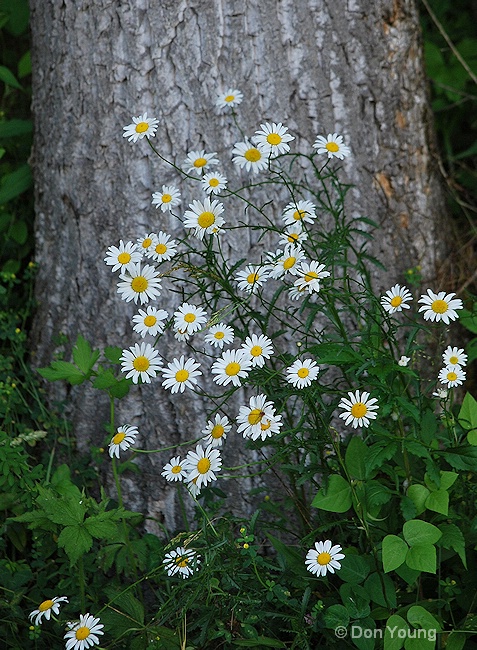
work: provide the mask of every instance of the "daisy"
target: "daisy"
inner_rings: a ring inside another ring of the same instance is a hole
[[[447,384],[447,388],[451,388],[457,386],[461,384],[465,381],[466,377],[466,372],[460,368],[462,367],[455,365],[457,366],[447,366],[441,369],[438,376],[440,383]]]
[[[346,410],[338,416],[344,419],[346,425],[352,424],[353,428],[360,426],[369,427],[369,419],[375,419],[377,414],[375,412],[379,407],[376,403],[378,399],[374,398],[369,399],[369,393],[364,391],[360,394],[359,389],[355,393],[348,392],[349,399],[342,398],[338,406]]]
[[[184,468],[188,473],[187,480],[190,481],[197,479],[196,484],[199,489],[206,485],[210,482],[216,480],[215,472],[220,471],[222,463],[219,449],[213,449],[210,444],[205,450],[199,443],[194,451],[189,451],[184,462]]]
[[[182,578],[186,579],[196,571],[200,562],[200,558],[194,550],[182,547],[178,547],[174,550],[165,554],[163,562],[169,576],[173,576],[178,573]]]
[[[158,309],[152,306],[148,306],[146,311],[139,309],[138,314],[134,315],[132,321],[134,325],[133,330],[140,334],[143,338],[148,334],[152,336],[155,336],[163,331],[165,325],[163,321],[169,317],[168,312],[162,309]]]
[[[317,136],[315,143],[313,144],[313,148],[316,148],[318,154],[326,153],[329,158],[335,157],[341,160],[350,155],[351,152],[348,146],[343,144],[343,137],[334,132],[333,134],[328,134],[327,139],[323,136]]]
[[[197,476],[196,478],[189,482],[187,482],[186,487],[190,495],[195,499],[199,496],[201,490],[202,489],[197,487]]]
[[[158,263],[169,260],[176,254],[177,245],[176,240],[171,240],[170,235],[162,231],[158,231],[154,244],[150,247],[146,253],[146,257],[151,258]]]
[[[243,94],[239,90],[230,88],[226,92],[218,95],[216,102],[216,106],[220,108],[224,108],[229,107],[233,108],[241,103],[243,99]]]
[[[223,174],[211,172],[204,175],[201,181],[201,184],[204,190],[209,194],[219,194],[222,190],[226,188],[227,183],[227,179]]]
[[[304,223],[302,222],[313,223],[316,217],[315,209],[316,207],[311,201],[305,200],[300,200],[296,202],[291,202],[287,204],[282,215],[282,219],[287,226],[297,222]]]
[[[202,240],[205,234],[215,234],[225,222],[220,215],[224,212],[223,204],[216,200],[211,202],[209,198],[205,198],[203,202],[196,200],[192,201],[184,215],[185,220],[183,224],[185,228],[195,229],[194,235]]]
[[[236,419],[238,426],[237,431],[247,438],[256,439],[261,436],[263,439],[274,432],[278,432],[281,426],[281,416],[275,415],[275,408],[273,402],[267,400],[267,395],[261,394],[256,396],[252,396],[249,401],[249,406],[241,406]]]
[[[411,292],[405,287],[396,284],[381,297],[381,303],[386,312],[390,314],[402,311],[402,309],[408,309],[411,307],[406,303],[413,299]]]
[[[141,251],[137,250],[137,245],[130,241],[125,244],[121,239],[118,247],[114,246],[110,246],[107,251],[107,255],[104,259],[105,263],[112,266],[112,271],[114,272],[120,269],[129,269],[130,265],[141,261],[142,257]]]
[[[233,158],[232,159],[233,163],[239,167],[253,173],[257,173],[267,168],[268,166],[268,153],[264,145],[259,144],[254,145],[248,140],[236,143],[232,151]]]
[[[293,300],[297,300],[301,298],[303,298],[310,295],[308,291],[306,290],[306,286],[299,287],[295,286],[289,288],[289,297]]]
[[[438,321],[442,320],[446,324],[458,318],[456,310],[463,308],[462,300],[452,298],[457,294],[453,293],[447,294],[443,291],[436,294],[431,290],[427,289],[427,296],[423,295],[419,298],[418,303],[423,303],[418,312],[424,311],[424,320]]]
[[[183,481],[186,476],[186,471],[184,468],[184,464],[179,456],[172,458],[169,463],[164,466],[161,475],[165,477],[169,482],[176,481]]]
[[[137,239],[137,243],[139,247],[143,253],[148,252],[155,244],[157,236],[155,233],[151,233]]]
[[[121,293],[121,298],[127,302],[133,301],[137,304],[138,300],[143,304],[158,297],[161,292],[161,285],[158,273],[154,266],[145,265],[141,271],[141,263],[131,264],[126,272],[121,273],[118,285],[117,293]]]
[[[43,616],[46,620],[50,620],[51,614],[58,615],[60,607],[60,603],[64,602],[68,603],[69,602],[67,597],[56,597],[56,596],[51,599],[48,599],[39,604],[38,609],[37,609],[30,613],[29,616],[30,619],[35,626],[41,624]]]
[[[196,172],[200,177],[205,170],[212,166],[219,164],[219,160],[213,157],[217,155],[217,152],[206,153],[204,149],[199,151],[192,151],[187,154],[187,158],[185,159],[184,164],[187,173]]]
[[[263,145],[268,153],[274,157],[280,154],[286,153],[290,150],[290,146],[286,143],[295,139],[294,137],[287,133],[288,127],[283,126],[282,123],[271,123],[273,124],[267,123],[259,125],[261,130],[256,131],[256,136],[253,138],[255,143]]]
[[[203,324],[207,322],[207,312],[201,308],[191,304],[184,302],[174,314],[174,328],[181,332],[185,332],[188,334],[192,334],[200,330]]]
[[[339,561],[343,559],[345,555],[341,553],[342,549],[341,545],[336,545],[332,546],[332,542],[329,539],[324,542],[315,542],[315,548],[309,550],[306,556],[305,564],[307,569],[312,573],[318,576],[325,576],[327,572],[333,573],[341,568]]]
[[[301,262],[297,270],[298,279],[294,281],[294,286],[300,289],[305,289],[310,293],[320,291],[320,280],[330,276],[330,272],[324,270],[325,266],[315,261],[310,262]]]
[[[305,254],[302,247],[290,244],[286,246],[284,251],[278,250],[276,252],[276,258],[270,271],[270,277],[277,279],[283,276],[287,273],[291,273],[293,275],[297,275],[299,266],[302,261],[305,261]]]
[[[159,121],[154,118],[147,118],[147,112],[138,117],[132,117],[133,123],[123,128],[123,137],[127,137],[129,142],[137,142],[137,140],[146,137],[149,139],[155,135]]]
[[[398,362],[398,365],[402,367],[407,367],[409,363],[410,359],[409,357],[402,355],[404,356],[401,356]]]
[[[138,429],[134,426],[124,425],[118,428],[116,434],[112,438],[109,444],[109,454],[111,458],[115,455],[118,459],[120,455],[120,451],[126,451],[131,445],[135,443],[137,435],[139,435]]]
[[[447,399],[449,392],[447,389],[442,389],[438,388],[434,393],[433,391],[433,396],[437,398],[442,400]]]
[[[139,377],[143,383],[151,383],[151,377],[156,377],[156,372],[162,367],[162,361],[158,357],[159,352],[153,348],[150,344],[143,342],[140,344],[136,343],[135,345],[123,350],[120,359],[122,363],[121,368],[122,372],[127,373],[125,378],[132,378],[134,384],[138,384]]]
[[[227,417],[216,414],[214,420],[209,420],[205,428],[200,432],[204,435],[203,442],[206,446],[210,446],[213,448],[221,447],[227,436],[227,434],[231,429],[231,425]]]
[[[316,362],[310,359],[298,359],[286,370],[287,374],[286,380],[295,387],[300,389],[309,386],[312,381],[316,379],[320,370]]]
[[[303,228],[301,220],[293,224],[288,226],[281,234],[279,243],[285,245],[289,244],[293,244],[298,246],[308,239],[308,234]]]
[[[223,349],[224,344],[228,345],[232,343],[234,339],[234,332],[233,328],[223,323],[219,323],[210,327],[207,334],[204,336],[204,340],[214,346]]]
[[[262,367],[265,363],[265,359],[269,359],[273,351],[273,347],[271,339],[264,335],[260,335],[252,334],[251,336],[246,338],[245,342],[241,345],[241,349],[245,351],[251,358],[252,363],[252,367]]]
[[[184,356],[182,355],[179,360],[175,358],[169,363],[167,369],[162,369],[162,374],[164,378],[162,385],[167,389],[171,388],[171,393],[184,392],[186,387],[193,388],[197,383],[197,377],[203,374],[199,369],[200,364],[191,358],[186,361]]]
[[[152,205],[156,205],[156,209],[160,207],[163,212],[169,211],[173,208],[178,206],[181,202],[180,198],[181,194],[177,188],[173,186],[168,186],[162,185],[162,192],[154,192],[152,195]]]
[[[211,372],[214,376],[213,379],[217,384],[227,386],[230,382],[235,386],[240,386],[240,378],[244,378],[248,376],[252,364],[250,356],[241,350],[227,350],[222,353],[221,357],[214,362],[211,368]]]
[[[257,291],[269,277],[269,271],[265,266],[247,265],[244,270],[237,273],[235,279],[238,283],[238,289],[252,293]]]
[[[179,341],[182,342],[188,341],[191,335],[186,331],[188,330],[182,330],[178,329],[180,330],[175,331],[174,338]]]
[[[80,615],[80,620],[63,636],[66,641],[66,650],[86,650],[94,645],[99,645],[100,641],[97,635],[103,635],[104,633],[101,629],[105,626],[99,623],[100,619],[94,617],[88,613],[84,615]]]
[[[464,349],[460,349],[455,347],[448,346],[442,355],[444,362],[445,366],[466,366],[468,357],[464,353]]]

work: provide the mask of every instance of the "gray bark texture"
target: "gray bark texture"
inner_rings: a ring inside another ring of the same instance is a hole
[[[205,148],[230,164],[230,148],[241,138],[230,115],[215,110],[216,93],[235,86],[245,94],[238,116],[245,133],[251,136],[263,121],[283,122],[296,137],[291,150],[309,152],[317,134],[342,133],[353,154],[343,162],[343,179],[354,185],[348,196],[348,214],[372,217],[381,224],[369,251],[386,265],[389,272],[374,275],[377,292],[403,280],[403,271],[417,265],[436,291],[440,263],[446,254],[443,231],[446,213],[442,190],[432,157],[432,130],[423,65],[417,12],[414,0],[31,0],[31,12],[35,138],[32,159],[36,192],[36,258],[39,268],[36,292],[38,307],[33,334],[34,362],[38,367],[50,364],[60,332],[73,341],[80,332],[96,347],[133,345],[130,318],[135,309],[116,295],[116,278],[103,261],[108,246],[163,228],[177,233],[177,221],[152,207],[150,195],[164,184],[178,184],[178,174],[155,157],[144,139],[133,146],[122,137],[122,127],[145,111],[161,120],[154,142],[164,157],[181,163],[189,150]],[[118,421],[139,425],[142,447],[153,449],[195,438],[207,419],[207,405],[191,393],[172,395],[157,383],[134,387],[118,408]],[[173,528],[181,525],[173,486],[165,484],[159,473],[170,457],[169,453],[140,459],[142,473],[126,481],[129,504]],[[104,443],[103,422],[109,419],[107,396],[82,385],[71,389],[49,385],[51,399],[65,399],[79,451]],[[257,242],[243,238],[228,244],[230,253],[258,262]],[[248,483],[227,486],[230,507],[246,512]],[[243,456],[243,441],[237,435],[227,442],[225,464],[238,464]],[[185,352],[171,336],[160,351],[169,359]],[[183,192],[182,212],[196,196]],[[272,204],[278,222],[283,201]],[[232,187],[237,179],[228,173]]]

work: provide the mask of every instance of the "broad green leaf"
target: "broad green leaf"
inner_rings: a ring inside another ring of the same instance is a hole
[[[345,582],[357,584],[363,582],[369,574],[370,568],[368,562],[363,558],[357,555],[347,554],[345,558],[340,561],[341,567],[339,574],[340,578]]]
[[[477,449],[475,446],[467,445],[462,445],[458,447],[449,448],[440,455],[453,467],[456,469],[465,470],[477,471]]]
[[[104,349],[104,356],[112,363],[117,364],[121,363],[120,360],[121,355],[122,357],[122,348],[118,347],[109,346]]]
[[[376,628],[376,623],[371,616],[352,624],[351,632],[353,643],[359,650],[374,650],[376,641],[374,637],[374,631]]]
[[[467,433],[466,439],[469,444],[473,446],[477,446],[477,430],[472,430]]]
[[[421,572],[410,568],[405,563],[396,569],[396,574],[404,580],[409,585],[413,585],[421,575]]]
[[[415,544],[433,544],[438,541],[442,534],[440,530],[435,526],[427,522],[419,520],[412,520],[405,522],[403,528],[403,532],[404,538],[409,545],[411,546]]]
[[[396,606],[396,591],[394,583],[390,577],[385,574],[379,575],[378,572],[373,572],[366,580],[364,586],[372,601],[388,609],[394,609]]]
[[[421,427],[421,438],[424,443],[429,444],[435,439],[438,427],[438,423],[437,419],[435,415],[432,410],[428,410],[424,412],[420,423]]]
[[[477,429],[477,401],[470,393],[466,393],[459,412],[458,417],[459,424],[466,430],[473,430]]]
[[[109,390],[110,395],[115,398],[120,399],[126,395],[129,391],[132,383],[132,379],[127,379],[125,378],[118,381],[115,385],[110,387]]]
[[[352,619],[357,619],[366,618],[370,613],[370,599],[365,589],[359,585],[353,585],[349,583],[343,583],[339,589],[342,601]]]
[[[413,502],[416,508],[416,515],[420,515],[426,508],[426,500],[430,493],[430,491],[423,485],[418,484],[414,484],[409,487],[407,491],[407,495]]]
[[[110,369],[105,371],[100,371],[100,372],[93,382],[93,387],[99,389],[105,390],[115,385],[118,381]]]
[[[17,80],[14,74],[6,67],[0,65],[0,81],[3,81],[5,84],[20,90],[23,90],[22,86]]]
[[[462,531],[454,524],[442,523],[439,527],[442,533],[442,536],[437,544],[446,549],[452,549],[458,554],[465,568],[467,568],[465,549],[465,540]]]
[[[403,564],[406,558],[407,553],[409,549],[407,544],[403,539],[394,535],[388,535],[383,539],[382,546],[382,556],[384,571],[387,573],[397,568]]]
[[[468,636],[467,634],[461,632],[457,632],[453,631],[448,637],[446,643],[446,647],[445,645],[446,650],[462,650],[465,644],[466,640]]]
[[[430,510],[447,516],[448,514],[449,498],[449,494],[445,489],[440,489],[430,493],[425,502],[425,506]]]
[[[285,565],[291,568],[296,573],[306,575],[307,571],[301,554],[290,546],[284,543],[270,534],[267,534],[267,537],[278,554],[282,559]]]
[[[64,526],[69,525],[82,524],[86,511],[85,505],[81,503],[77,498],[73,496],[57,497],[49,490],[39,487],[40,496],[36,499],[38,505],[52,522]]]
[[[461,309],[463,310],[459,310],[459,324],[461,325],[471,332],[477,335],[477,312],[473,313],[465,309]]]
[[[407,611],[407,620],[413,627],[428,630],[434,630],[439,631],[441,630],[441,626],[437,619],[426,609],[419,605],[414,605]]]
[[[94,365],[98,359],[100,354],[99,350],[92,350],[90,344],[82,335],[78,335],[73,351],[73,358],[75,363],[84,374],[88,375],[91,371]]]
[[[93,542],[92,536],[88,533],[82,525],[76,525],[74,526],[66,526],[61,532],[58,538],[58,546],[64,549],[70,561],[71,565],[75,564],[79,558],[90,550]]]
[[[415,544],[408,550],[405,561],[408,567],[417,571],[422,571],[430,573],[436,573],[436,549],[434,545],[427,543],[422,544]]]
[[[114,587],[107,587],[105,590],[109,600],[108,605],[115,610],[120,610],[126,614],[137,623],[143,626],[144,620],[144,607],[138,599],[134,597],[131,591],[122,590],[117,592]]]
[[[31,59],[31,51],[27,50],[23,56],[19,60],[17,68],[18,72],[18,76],[20,79],[31,74],[32,70]]]
[[[65,380],[74,385],[82,383],[86,378],[74,364],[62,361],[53,361],[48,368],[39,368],[38,372],[41,376],[50,381]]]
[[[12,225],[9,231],[9,237],[21,245],[27,241],[28,235],[28,229],[27,225],[24,221],[20,220],[16,220]]]
[[[384,650],[399,650],[403,647],[405,638],[410,630],[408,623],[399,615],[394,614],[387,619],[384,637]],[[405,634],[401,633],[404,638],[401,638],[399,632],[401,630],[405,631]]]
[[[116,539],[118,536],[118,529],[116,523],[110,520],[102,520],[100,516],[92,516],[85,519],[84,526],[91,536],[98,539],[105,539],[115,541],[119,541]]]
[[[393,442],[384,446],[378,443],[368,448],[367,466],[368,474],[376,467],[380,467],[386,460],[390,460],[395,454],[398,448],[397,443]]]
[[[362,480],[366,479],[366,459],[368,448],[361,438],[353,436],[348,444],[345,455],[345,464],[350,477]]]
[[[0,185],[0,204],[3,204],[18,196],[28,189],[32,186],[32,177],[30,168],[28,164],[23,164],[16,170],[2,177]]]
[[[345,628],[349,625],[350,618],[349,614],[347,610],[343,605],[339,604],[335,604],[327,607],[323,615],[324,622],[326,628],[331,629],[335,629],[340,626]]]
[[[0,139],[14,137],[28,133],[32,133],[32,120],[12,119],[0,123]]]
[[[352,503],[351,488],[347,481],[339,474],[330,475],[326,492],[322,487],[314,498],[311,505],[314,507],[327,511],[341,513],[345,512],[351,508]]]
[[[440,489],[448,490],[455,482],[459,476],[457,473],[450,471],[440,471]]]

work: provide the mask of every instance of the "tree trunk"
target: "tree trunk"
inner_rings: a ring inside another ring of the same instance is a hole
[[[238,118],[245,132],[251,135],[265,120],[285,123],[296,137],[292,150],[309,152],[317,134],[343,133],[353,155],[344,161],[343,178],[354,186],[348,196],[350,216],[365,215],[381,223],[369,252],[386,264],[388,271],[374,277],[377,292],[401,280],[403,271],[420,264],[424,277],[434,282],[445,252],[442,226],[446,216],[442,189],[433,163],[431,117],[427,99],[417,12],[414,0],[223,0],[136,0],[132,3],[101,0],[31,0],[33,78],[34,148],[32,159],[36,191],[36,257],[39,267],[36,291],[38,306],[33,335],[34,363],[39,366],[50,364],[60,332],[73,341],[80,332],[96,347],[133,345],[130,319],[134,309],[118,298],[114,277],[103,261],[108,246],[164,227],[173,232],[174,224],[151,206],[151,194],[163,185],[179,183],[178,174],[155,158],[144,140],[133,146],[122,137],[122,127],[145,111],[161,120],[154,143],[164,157],[181,162],[189,150],[217,151],[220,160],[229,160],[232,143],[242,140],[230,115],[219,114],[214,108],[216,93],[234,85],[245,94]],[[198,436],[197,423],[206,423],[207,405],[194,395],[171,395],[156,383],[134,387],[119,407],[119,420],[139,425],[142,446],[153,449]],[[66,399],[75,438],[81,452],[104,441],[102,422],[109,420],[109,404],[104,395],[82,385],[69,390],[49,385],[51,399]],[[128,482],[129,504],[173,527],[180,524],[176,511],[175,488],[163,483],[160,472],[168,454],[141,460],[142,473]],[[240,240],[240,256],[257,262],[257,248],[252,241]],[[230,442],[225,453],[230,464],[237,464],[244,441]],[[246,485],[232,487],[233,501],[246,507]],[[169,336],[165,356],[170,359],[181,353],[182,347]],[[195,197],[184,192],[181,210]],[[284,205],[277,200],[276,219]]]

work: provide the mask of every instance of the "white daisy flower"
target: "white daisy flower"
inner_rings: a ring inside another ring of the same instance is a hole
[[[305,200],[299,200],[296,202],[291,202],[286,205],[282,215],[282,219],[286,225],[294,224],[297,222],[304,223],[302,222],[313,223],[316,217],[316,211],[315,213],[316,206],[311,201]]]
[[[239,167],[253,173],[257,173],[268,168],[268,153],[265,147],[260,144],[255,145],[247,140],[246,141],[236,143],[232,151],[233,158],[232,159],[233,163]]]
[[[189,334],[187,330],[181,330],[179,329],[175,331],[174,338],[179,341],[181,342],[185,342],[189,340],[191,335]]]
[[[219,323],[210,327],[207,334],[204,337],[205,342],[209,343],[215,347],[220,347],[218,348],[223,349],[224,344],[228,345],[232,343],[234,339],[234,332],[233,328],[223,323]]]
[[[283,276],[287,273],[294,275],[297,275],[299,266],[300,266],[301,262],[305,261],[305,253],[300,246],[290,245],[285,246],[285,251],[277,250],[276,253],[276,257],[270,270],[270,277],[277,279]]]
[[[418,303],[423,303],[418,312],[424,312],[424,319],[437,322],[441,320],[447,325],[451,321],[457,320],[458,316],[456,310],[463,308],[462,300],[452,298],[457,294],[453,293],[447,294],[443,291],[436,294],[431,290],[427,289],[427,295],[423,295],[419,298]]]
[[[190,209],[185,212],[183,225],[186,228],[194,229],[194,235],[198,238],[202,240],[205,234],[214,234],[218,232],[221,226],[225,223],[224,219],[220,216],[224,211],[223,204],[216,200],[211,202],[209,198],[205,198],[203,202],[195,200],[189,205]]]
[[[207,314],[205,310],[201,308],[186,302],[184,302],[174,314],[174,328],[181,332],[185,332],[188,334],[192,334],[200,330],[207,321]]]
[[[444,362],[445,366],[451,367],[456,366],[466,366],[468,357],[464,352],[464,349],[460,349],[455,347],[448,346],[442,355]]]
[[[398,362],[398,365],[402,367],[407,367],[409,363],[410,359],[409,357],[402,355],[404,356],[401,356]]]
[[[273,352],[273,345],[271,339],[264,335],[260,335],[252,334],[251,336],[246,338],[245,342],[241,345],[241,349],[245,351],[250,356],[252,363],[252,367],[262,367],[265,363],[265,359],[269,359]]]
[[[161,294],[161,284],[158,272],[153,266],[145,265],[141,270],[141,263],[136,264],[131,264],[126,272],[121,273],[118,285],[117,293],[121,293],[121,298],[127,302],[134,301],[137,305],[138,299],[141,304],[147,303],[150,300],[156,299]]]
[[[378,400],[374,398],[369,399],[369,393],[364,391],[361,394],[358,389],[354,392],[348,392],[349,399],[343,397],[338,406],[345,411],[338,416],[345,420],[346,425],[352,423],[353,429],[359,426],[369,427],[369,419],[375,419],[377,415],[375,412],[379,407],[376,403]]]
[[[290,244],[298,246],[308,239],[308,234],[303,228],[301,220],[293,224],[288,226],[281,234],[279,243],[286,246],[286,245]]]
[[[255,143],[263,145],[272,157],[286,153],[290,150],[290,146],[287,143],[295,139],[293,135],[287,134],[288,128],[281,124],[271,123],[273,124],[267,123],[260,125],[260,130],[256,130],[256,136],[253,138]]]
[[[191,358],[186,361],[183,355],[179,359],[175,358],[169,363],[167,368],[162,369],[162,374],[164,378],[162,385],[167,389],[171,388],[171,393],[184,392],[186,387],[193,389],[197,382],[197,377],[203,374],[199,369],[200,364]]]
[[[178,206],[181,202],[180,198],[181,194],[177,188],[173,186],[168,186],[162,185],[162,192],[154,192],[152,195],[152,205],[156,205],[156,209],[160,207],[163,212],[169,211],[173,208]]]
[[[327,572],[333,573],[341,568],[340,560],[344,559],[345,555],[341,553],[342,549],[341,545],[336,545],[332,546],[332,542],[329,539],[324,542],[315,542],[315,548],[309,550],[306,556],[305,564],[307,569],[312,573],[318,576],[325,576]]]
[[[287,375],[286,380],[295,387],[300,389],[309,386],[312,381],[316,379],[319,373],[320,369],[316,362],[310,359],[297,359],[286,371]]]
[[[201,488],[197,487],[197,482],[198,476],[194,479],[186,483],[186,487],[190,495],[195,499],[198,497],[201,491]]]
[[[192,151],[187,154],[187,157],[183,163],[187,173],[196,172],[200,177],[205,170],[215,165],[219,164],[219,160],[213,157],[217,155],[217,152],[206,153],[204,149],[199,151]]]
[[[148,334],[152,336],[155,336],[163,331],[165,323],[163,321],[169,317],[168,312],[162,309],[158,309],[152,306],[148,306],[146,311],[139,309],[138,314],[134,315],[132,321],[134,325],[133,330],[138,333],[144,338]]]
[[[86,650],[95,645],[99,645],[100,641],[97,635],[103,635],[104,633],[101,629],[105,626],[99,623],[100,618],[95,618],[88,613],[84,615],[80,615],[80,620],[63,636],[66,641],[66,650]]]
[[[214,376],[213,379],[217,384],[227,386],[230,382],[235,386],[240,386],[240,378],[247,377],[252,366],[251,358],[245,351],[241,350],[227,350],[222,353],[221,357],[214,362],[211,368],[211,372]]]
[[[178,481],[183,481],[186,476],[186,471],[184,467],[184,463],[179,456],[172,458],[163,468],[161,475],[165,477],[167,481],[173,482]]]
[[[126,373],[126,378],[132,378],[134,384],[138,384],[139,377],[143,383],[151,383],[151,377],[156,377],[156,373],[162,366],[162,362],[158,357],[159,352],[153,348],[150,344],[143,342],[140,344],[137,343],[128,350],[124,349],[120,358],[121,363],[121,372]]]
[[[433,391],[433,396],[437,398],[443,400],[448,398],[449,392],[447,389],[442,389],[438,388],[434,393]]]
[[[129,142],[137,142],[137,140],[146,137],[149,139],[155,136],[159,120],[152,118],[147,118],[147,112],[137,117],[132,117],[133,123],[123,128],[123,137],[127,137]]]
[[[252,293],[254,293],[259,289],[269,277],[269,271],[265,266],[251,265],[247,265],[244,270],[238,272],[235,279],[238,283],[238,289]]]
[[[38,626],[42,621],[43,616],[46,620],[50,620],[51,614],[58,615],[60,607],[60,603],[64,602],[68,603],[69,602],[67,597],[56,597],[56,596],[51,599],[47,599],[41,603],[36,610],[32,611],[29,615],[29,617],[34,626]]]
[[[140,249],[143,253],[147,253],[155,244],[157,237],[156,233],[151,233],[137,239],[137,243]]]
[[[326,153],[329,158],[335,157],[341,160],[350,155],[350,148],[343,143],[343,137],[334,132],[333,134],[328,134],[327,139],[323,136],[317,136],[315,143],[312,146],[317,149],[317,153],[320,154]]]
[[[177,547],[176,549],[165,554],[163,562],[169,576],[173,576],[178,573],[182,578],[186,579],[196,571],[200,562],[200,557],[193,549],[186,549],[183,547]]]
[[[171,239],[169,234],[162,231],[158,231],[155,242],[146,253],[146,257],[151,258],[155,261],[160,263],[171,259],[176,253],[177,244],[176,240]]]
[[[386,312],[390,314],[402,311],[402,309],[408,309],[411,307],[406,303],[413,299],[411,292],[405,287],[396,284],[381,297],[381,303]]]
[[[307,290],[307,286],[296,287],[298,286],[294,286],[289,288],[289,297],[293,300],[297,300],[306,296],[309,296],[310,294]]]
[[[222,190],[226,188],[227,184],[227,179],[224,175],[217,172],[209,172],[202,177],[201,183],[203,190],[209,194],[220,194]]]
[[[251,438],[255,440],[260,437],[264,439],[273,433],[279,432],[281,425],[281,415],[276,416],[273,402],[267,400],[267,395],[261,394],[256,396],[252,396],[249,401],[249,406],[241,406],[236,419],[238,426],[237,432],[242,434],[245,438]]]
[[[136,426],[123,425],[123,426],[117,428],[117,432],[112,438],[109,444],[109,454],[111,458],[115,456],[119,459],[121,451],[126,451],[130,446],[134,444],[139,433]]]
[[[441,369],[438,376],[440,383],[447,384],[447,388],[451,388],[457,386],[461,384],[465,381],[466,377],[466,372],[459,366],[448,366]]]
[[[189,451],[184,462],[184,467],[188,474],[187,479],[189,482],[195,479],[197,488],[201,489],[210,482],[216,480],[216,472],[220,471],[222,463],[219,449],[214,449],[210,444],[205,450],[199,443],[194,451]]]
[[[296,275],[299,277],[294,281],[294,286],[300,289],[305,288],[310,293],[320,291],[320,280],[330,276],[330,272],[324,270],[325,266],[315,261],[308,262],[301,262],[298,268]]]
[[[231,425],[227,417],[216,414],[214,420],[209,420],[205,428],[200,432],[204,435],[203,443],[206,447],[210,446],[213,448],[221,447],[227,436],[227,434],[231,429]]]
[[[216,102],[216,106],[220,108],[224,108],[229,107],[233,108],[241,103],[243,99],[243,94],[239,90],[230,88],[226,92],[218,95]]]
[[[142,252],[138,250],[137,245],[130,241],[126,242],[126,245],[121,239],[118,247],[114,246],[110,246],[107,251],[107,255],[104,259],[105,263],[112,266],[112,271],[114,272],[120,269],[128,269],[130,265],[141,261],[142,257]]]

